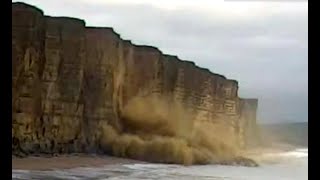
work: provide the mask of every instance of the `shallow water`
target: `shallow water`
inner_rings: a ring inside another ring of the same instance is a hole
[[[308,180],[308,149],[297,149],[294,151],[279,153],[275,153],[263,154],[259,159],[261,167],[241,167],[233,166],[211,165],[179,166],[181,165],[151,164],[135,164],[113,165],[107,165],[103,167],[83,168],[78,168],[63,170],[39,171],[17,170],[12,170],[12,179],[44,179],[48,180],[59,179],[67,179],[82,180],[86,179],[95,180],[101,180],[105,179],[118,180],[152,179],[161,180],[171,179],[196,180],[200,179],[207,180],[289,180]]]

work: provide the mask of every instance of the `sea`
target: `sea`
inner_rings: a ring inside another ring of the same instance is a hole
[[[195,165],[189,166],[160,164],[128,164],[108,165],[100,167],[85,167],[69,169],[55,169],[48,171],[24,170],[12,170],[12,179],[20,179],[56,180],[60,179],[81,180],[136,180],[140,179],[149,180],[211,180],[290,180],[308,180],[308,148],[300,148],[291,151],[274,153],[266,153],[259,156],[260,167],[254,167],[233,166],[217,165]]]

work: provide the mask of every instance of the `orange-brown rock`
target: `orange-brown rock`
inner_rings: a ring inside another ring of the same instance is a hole
[[[135,45],[128,40],[124,40],[110,28],[86,27],[84,20],[66,17],[54,17],[44,16],[42,11],[32,6],[22,3],[12,3],[12,73],[13,91],[12,150],[13,154],[87,152],[95,152],[100,150],[99,129],[101,124],[108,123],[120,130],[124,128],[120,122],[121,116],[121,111],[132,97],[156,94],[168,97],[183,104],[192,111],[196,121],[225,122],[237,133],[243,133],[244,125],[239,122],[244,121],[246,108],[242,108],[244,101],[238,97],[238,82],[196,66],[194,62],[180,60],[177,56],[165,55],[158,49],[154,47]]]

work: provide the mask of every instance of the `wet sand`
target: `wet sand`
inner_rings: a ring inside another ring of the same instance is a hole
[[[60,155],[62,156],[52,157],[35,157],[17,158],[13,157],[12,160],[12,169],[35,170],[41,170],[62,169],[66,169],[80,167],[96,167],[108,165],[122,164],[145,163],[147,162],[145,162],[129,159],[106,156],[96,155],[98,156],[92,155]]]
[[[77,154],[71,154],[69,155],[61,155],[54,157],[45,157],[44,155],[40,155],[36,157],[32,156],[23,158],[12,157],[12,169],[35,170],[42,170],[63,169],[67,169],[79,167],[96,167],[108,165],[126,164],[143,163],[148,163],[146,162],[131,159],[121,158],[111,156],[99,155]],[[261,154],[268,153],[276,153],[289,151],[293,147],[286,146],[286,148],[257,148],[249,150],[245,152],[245,156],[253,159],[257,159]]]

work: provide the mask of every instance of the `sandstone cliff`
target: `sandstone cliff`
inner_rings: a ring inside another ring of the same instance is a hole
[[[214,124],[226,124],[232,133],[236,134],[239,145],[243,144],[247,118],[243,115],[246,111],[245,100],[238,97],[238,82],[196,66],[193,62],[180,60],[178,57],[164,54],[157,48],[132,44],[129,40],[124,40],[111,28],[86,27],[84,20],[66,17],[46,17],[40,9],[23,3],[12,3],[12,89],[13,93],[12,106],[12,150],[13,154],[89,152],[98,152],[102,150],[101,137],[101,129],[106,123],[119,132],[131,132],[124,113],[129,102],[136,97],[146,97],[155,96],[159,98],[164,98],[171,102],[179,102],[192,115],[192,119],[196,122],[206,122]],[[255,117],[252,117],[249,121],[255,121]]]

